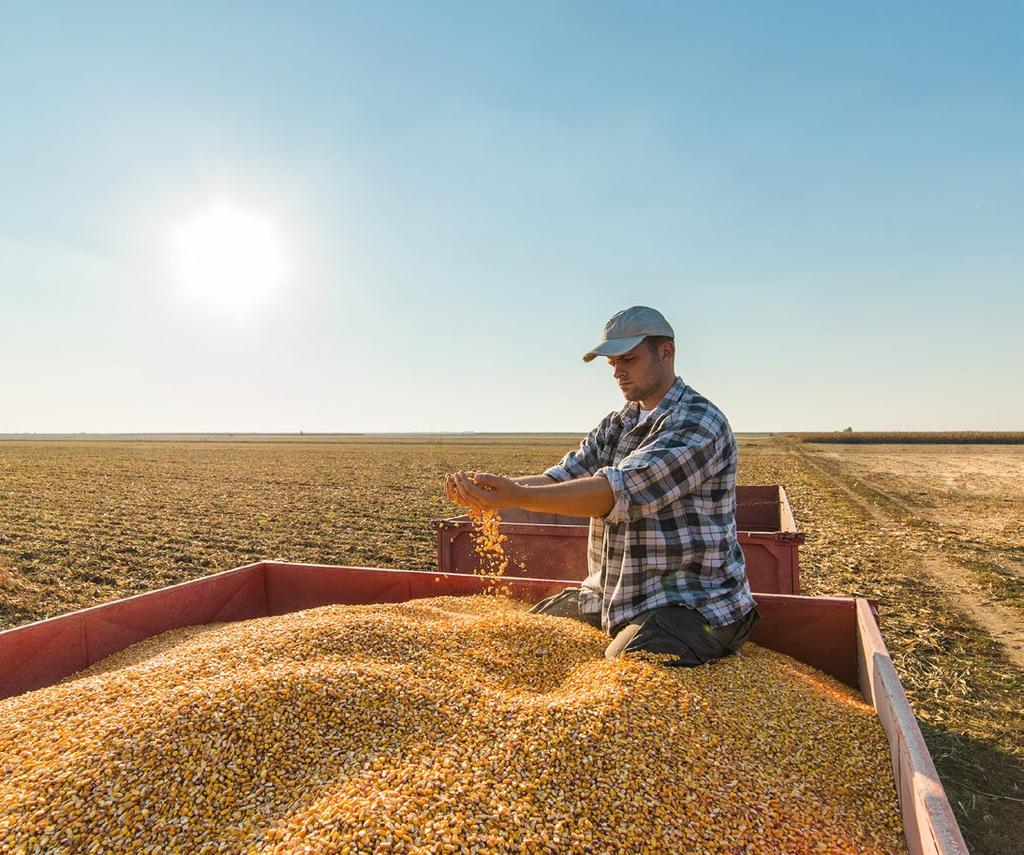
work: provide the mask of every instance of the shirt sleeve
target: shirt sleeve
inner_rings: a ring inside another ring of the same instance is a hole
[[[543,473],[558,482],[562,482],[594,475],[604,460],[608,433],[611,425],[611,421],[615,414],[611,413],[581,441],[579,448],[566,454],[557,465],[549,468]]]
[[[686,432],[675,430],[663,431],[649,444],[638,449],[624,458],[617,466],[607,466],[597,469],[594,474],[603,475],[608,481],[614,495],[614,505],[605,518],[608,523],[621,523],[637,520],[656,513],[680,498],[694,492],[707,480],[720,472],[728,463],[724,452],[728,445],[727,433],[702,427]]]

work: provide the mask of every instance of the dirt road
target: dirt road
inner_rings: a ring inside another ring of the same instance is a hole
[[[946,591],[951,601],[1002,646],[1008,659],[1024,671],[1024,620],[1018,610],[1004,605],[989,594],[980,582],[950,561],[939,551],[925,547],[920,550],[920,569],[935,586]],[[882,525],[896,518],[903,522],[924,526],[937,524],[933,516],[921,507],[917,507],[862,474],[851,475],[829,458],[794,443],[789,450],[807,465],[829,480],[853,502]]]

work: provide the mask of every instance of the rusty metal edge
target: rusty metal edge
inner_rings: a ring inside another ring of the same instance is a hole
[[[798,533],[796,522],[788,496],[783,485],[778,485],[779,495],[780,521],[780,532],[794,533]]]
[[[246,571],[261,570],[266,564],[274,562],[258,561],[249,564],[236,567],[159,588],[101,603],[24,624],[4,630],[0,630],[0,637],[10,633],[19,632],[55,620],[101,612],[109,607],[135,601],[145,600],[172,590],[193,586],[211,579],[242,573]]]
[[[970,855],[915,717],[879,629],[877,611],[867,600],[856,598],[858,658],[861,690],[865,700],[873,706],[889,742],[894,781],[900,802],[905,837],[912,855]]]
[[[552,536],[587,537],[589,533],[589,526],[577,524],[521,523],[501,522],[502,531],[516,532],[521,531],[531,535]],[[794,542],[800,544],[805,543],[806,533],[794,530],[764,531],[745,529],[737,529],[737,537],[744,538],[766,540],[773,540],[777,542]],[[462,518],[455,517],[431,520],[431,524],[438,534],[443,531],[453,531],[456,535],[472,530],[472,522]]]

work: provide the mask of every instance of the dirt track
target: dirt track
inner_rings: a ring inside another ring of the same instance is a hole
[[[919,567],[935,585],[948,593],[952,602],[969,616],[995,640],[1003,646],[1007,658],[1024,671],[1024,619],[1018,611],[1004,605],[988,594],[978,582],[944,557],[942,553],[926,547],[921,550]],[[877,483],[861,474],[854,476],[845,473],[841,466],[795,444],[792,452],[808,465],[829,479],[857,505],[882,525],[892,520],[895,516],[910,516],[912,522],[919,524],[937,524],[934,515],[890,492]]]

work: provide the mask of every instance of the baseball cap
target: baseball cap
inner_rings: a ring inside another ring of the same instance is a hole
[[[633,349],[647,336],[665,336],[674,338],[674,331],[661,313],[652,308],[644,306],[634,306],[618,312],[612,316],[605,326],[602,341],[594,348],[583,356],[584,362],[589,362],[598,356],[620,356]]]

